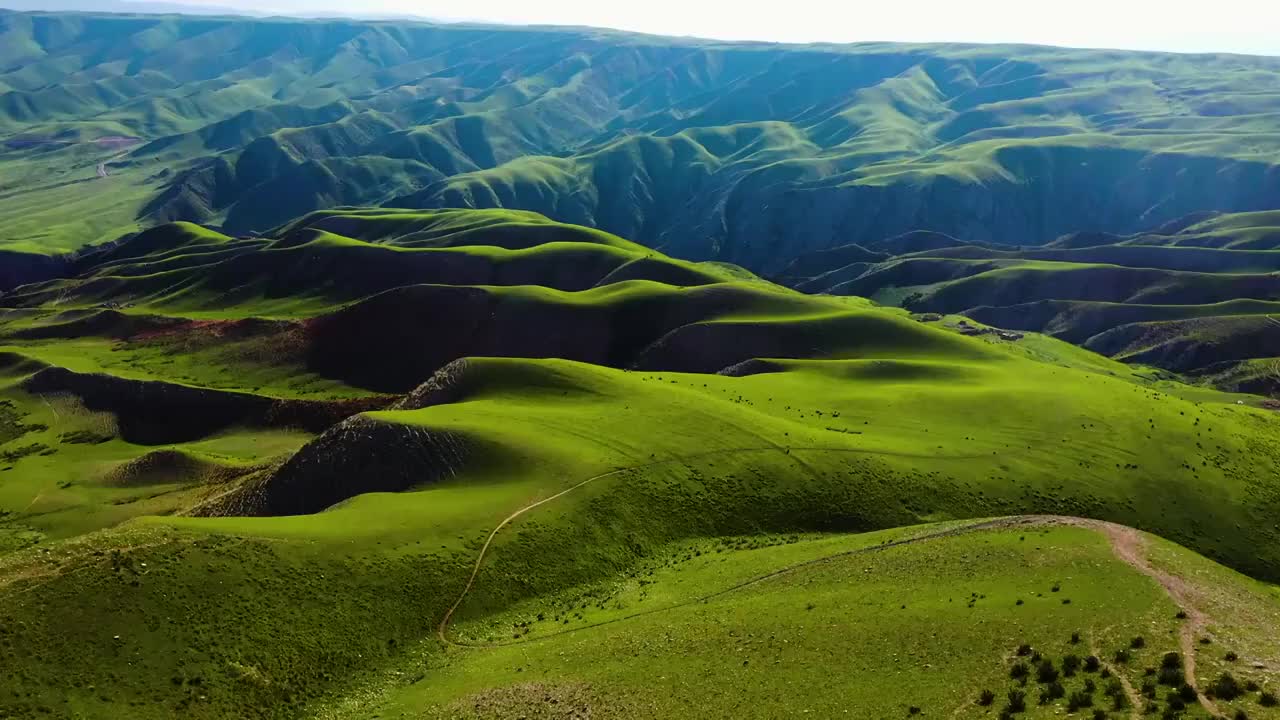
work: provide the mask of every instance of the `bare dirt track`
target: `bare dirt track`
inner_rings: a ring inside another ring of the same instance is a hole
[[[1108,538],[1116,556],[1139,572],[1155,580],[1186,616],[1179,633],[1180,650],[1184,659],[1184,673],[1186,683],[1196,690],[1199,703],[1211,716],[1218,717],[1222,715],[1215,703],[1206,696],[1199,686],[1196,676],[1196,638],[1209,624],[1210,618],[1191,601],[1191,587],[1183,578],[1153,567],[1144,552],[1145,540],[1140,532],[1130,527],[1095,520],[1073,519],[1073,523],[1099,531]]]

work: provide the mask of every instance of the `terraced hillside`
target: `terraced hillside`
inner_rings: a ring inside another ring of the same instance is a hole
[[[1053,714],[1087,707],[1115,715],[1274,717],[1277,684],[1280,557],[1280,416],[1260,398],[1188,386],[1033,332],[1015,341],[955,331],[957,316],[930,323],[860,298],[802,295],[727,264],[680,261],[607,233],[518,212],[350,210],[315,212],[256,237],[233,237],[194,224],[167,224],[68,261],[66,277],[23,286],[0,298],[0,661],[0,710],[12,717],[256,718],[491,717],[773,717],[806,709],[821,716]]]
[[[785,271],[783,281],[810,292],[867,296],[922,312],[957,313],[1002,328],[1043,332],[1126,362],[1152,365],[1240,391],[1280,395],[1280,213],[1262,212],[1226,215],[1195,215],[1146,233],[1123,237],[1089,232],[1068,235],[1042,246],[1012,248],[971,244],[940,234],[914,233],[862,246],[854,245],[801,258]]]
[[[722,260],[773,273],[803,253],[922,229],[968,240],[1030,245],[1077,231],[1137,232],[1193,212],[1272,210],[1280,193],[1277,58],[1190,56],[1025,47],[892,45],[782,46],[681,40],[577,29],[535,29],[395,23],[0,12],[0,213],[4,248],[41,255],[79,247],[170,220],[222,224],[231,235],[262,232],[307,212],[343,204],[522,209],[614,233],[689,260]],[[5,286],[47,275],[46,259],[5,257]]]

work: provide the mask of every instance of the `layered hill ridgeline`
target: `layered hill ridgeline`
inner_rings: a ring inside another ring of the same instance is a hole
[[[0,213],[7,247],[36,253],[77,247],[170,219],[222,224],[231,235],[266,230],[303,213],[342,204],[525,209],[620,235],[684,258],[725,260],[772,273],[802,253],[923,229],[967,240],[1028,245],[1080,230],[1132,233],[1198,210],[1270,210],[1280,193],[1276,93],[1280,59],[1232,56],[1196,56],[1041,48],[901,45],[785,46],[680,40],[578,29],[532,29],[374,22],[105,16],[1,12],[0,129],[7,143],[0,155]]]
[[[1226,394],[1164,380],[1041,334],[964,336],[955,316],[931,323],[859,298],[803,295],[726,264],[679,261],[607,233],[510,211],[412,212],[370,209],[315,212],[257,237],[231,237],[194,224],[168,224],[75,259],[67,277],[24,286],[4,296],[0,334],[0,664],[0,713],[24,717],[156,717],[506,717],[550,706],[635,718],[707,715],[773,717],[821,676],[820,713],[846,704],[878,717],[921,705],[982,714],[981,690],[1017,691],[1016,646],[1028,642],[1061,665],[1067,655],[1103,657],[1133,693],[1095,681],[1092,702],[1143,705],[1143,668],[1176,651],[1185,694],[1268,719],[1260,688],[1226,699],[1211,687],[1222,670],[1270,688],[1280,654],[1269,628],[1280,609],[1272,589],[1135,530],[1057,516],[1082,516],[1147,529],[1259,578],[1280,578],[1280,416],[1258,397]],[[882,693],[862,679],[893,665],[907,637],[918,676],[902,693]],[[686,676],[714,677],[726,693],[687,690]],[[881,250],[841,251],[823,258],[874,259]],[[1045,708],[1069,707],[1067,696],[1046,698]],[[1160,709],[1180,700],[1148,691]],[[861,537],[852,533],[939,522]]]
[[[957,313],[1003,328],[1040,331],[1127,362],[1146,364],[1196,376],[1230,389],[1263,394],[1280,394],[1280,213],[1192,216],[1149,232],[1125,237],[1089,232],[1069,235],[1042,246],[1013,248],[970,244],[941,234],[915,233],[862,246],[852,245],[799,258],[779,279],[805,291],[866,296],[922,312]]]

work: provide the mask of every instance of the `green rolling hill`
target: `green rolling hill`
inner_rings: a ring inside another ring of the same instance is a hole
[[[579,28],[0,10],[0,717],[45,719],[658,718],[1280,719],[1280,172],[1280,59],[1005,46],[871,44],[791,46],[665,38]]]
[[[1279,579],[1280,419],[1264,398],[1190,386],[1044,336],[965,335],[956,315],[929,322],[858,297],[800,294],[727,264],[680,261],[608,233],[512,211],[345,209],[313,213],[254,237],[234,237],[193,224],[169,223],[75,257],[64,275],[4,295],[0,327],[0,649],[0,710],[15,717],[520,717],[775,717],[790,710],[840,716],[1100,713],[1272,717]]]
[[[869,244],[874,250],[855,245],[801,257],[779,279],[809,292],[872,297],[923,312],[960,313],[1001,328],[1044,332],[1124,361],[1156,366],[1235,390],[1265,394],[1280,393],[1280,223],[1276,212],[1194,216],[1150,232],[1127,236],[1084,233],[1065,236],[1043,246],[1008,248],[935,238],[930,242],[916,235]]]

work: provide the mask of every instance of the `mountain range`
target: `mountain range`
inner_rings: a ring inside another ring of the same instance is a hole
[[[263,232],[306,212],[338,205],[521,209],[611,232],[684,258],[721,260],[772,273],[803,253],[921,230],[997,244],[1036,245],[1076,231],[1134,234],[1200,211],[1271,210],[1280,189],[1275,163],[1278,58],[1180,55],[1025,47],[920,45],[785,46],[668,39],[596,30],[281,19],[145,17],[7,13],[0,15],[0,131],[7,136],[0,215],[11,229],[5,245],[30,251],[75,248],[167,220],[202,222],[236,233]]]

